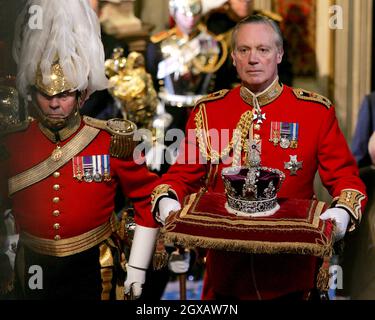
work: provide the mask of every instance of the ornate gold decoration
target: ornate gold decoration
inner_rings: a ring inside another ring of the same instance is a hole
[[[151,203],[152,207],[151,211],[154,212],[156,204],[157,204],[160,197],[163,196],[169,196],[174,195],[174,196],[178,201],[178,197],[176,192],[172,189],[171,185],[165,184],[161,184],[156,187],[153,190],[151,194]]]
[[[48,79],[44,83],[42,73],[39,64],[36,75],[35,84],[38,90],[49,96],[53,96],[66,91],[70,91],[74,89],[73,85],[69,83],[65,76],[62,68],[59,62],[58,57],[54,62],[51,67],[51,73]]]
[[[316,102],[322,104],[328,108],[328,109],[332,106],[332,102],[327,98],[321,95],[314,92],[313,92],[298,88],[294,88],[293,91],[294,94],[297,98],[302,100]]]
[[[134,140],[134,134],[137,128],[133,122],[127,120],[121,119],[100,120],[85,116],[83,119],[86,124],[95,128],[106,130],[108,132],[112,135],[111,138],[110,148],[109,152],[111,156],[119,158],[125,159],[129,157],[133,154],[134,149],[138,142]]]
[[[135,52],[131,52],[126,59],[123,56],[123,48],[118,48],[114,50],[112,59],[106,61],[106,72],[109,77],[110,75],[109,84],[110,82],[109,91],[114,97],[120,101],[124,118],[129,120],[141,127],[151,129],[153,117],[156,111],[157,103],[157,94],[154,88],[151,75],[146,72],[144,58],[142,54]]]
[[[10,86],[0,85],[0,135],[6,132],[10,131],[15,128],[19,128],[22,123],[19,118],[19,100],[18,91],[14,88]]]
[[[283,85],[278,82],[280,81],[275,81],[270,87],[266,89],[266,91],[262,93],[258,96],[256,96],[257,99],[260,107],[271,103],[278,98],[281,94],[283,90]],[[240,95],[243,100],[248,104],[254,107],[254,100],[253,102],[254,97],[251,93],[247,88],[242,86],[240,90]]]
[[[367,197],[357,190],[351,189],[345,189],[341,191],[341,192],[339,197],[334,199],[333,202],[337,201],[334,207],[340,207],[346,209],[350,213],[352,220],[352,224],[350,227],[349,231],[353,231],[360,222],[362,218],[361,207],[361,201]]]

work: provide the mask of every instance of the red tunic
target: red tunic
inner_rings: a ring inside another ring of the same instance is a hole
[[[146,166],[136,164],[132,158],[125,160],[110,156],[110,171],[112,178],[109,182],[81,182],[73,177],[73,161],[71,160],[59,169],[57,178],[53,173],[43,180],[15,193],[11,198],[11,206],[19,229],[35,236],[47,239],[53,239],[57,235],[64,239],[79,235],[91,230],[108,221],[114,210],[114,198],[117,186],[121,186],[123,193],[133,201],[136,212],[135,220],[137,224],[148,227],[158,227],[150,213],[150,193],[160,179],[154,174],[149,172]],[[1,163],[1,175],[2,195],[4,195],[7,179],[36,165],[51,156],[52,151],[56,148],[56,144],[49,140],[40,130],[37,124],[34,120],[27,130],[10,135],[5,139],[5,149],[8,154],[7,160]],[[100,130],[100,132],[88,146],[76,156],[103,155],[109,155],[111,135],[104,130]],[[82,124],[77,132],[61,143],[61,147],[69,141],[83,128]],[[60,226],[58,230],[53,227],[57,222]],[[60,198],[57,203],[52,202],[54,198]]]
[[[262,166],[281,169],[285,174],[286,178],[278,194],[279,197],[290,198],[310,199],[314,196],[313,183],[317,170],[324,185],[333,197],[339,196],[343,189],[354,189],[365,194],[365,187],[359,178],[356,163],[339,128],[334,109],[323,104],[297,98],[290,87],[284,86],[280,95],[276,100],[262,106],[261,110],[266,116],[259,128],[253,130],[254,135],[258,134],[262,141],[261,160]],[[207,269],[203,295],[204,299],[213,299],[222,296],[244,299],[268,299],[296,291],[307,291],[314,287],[315,269],[315,257],[291,255],[256,255],[210,250],[207,257]],[[199,153],[195,135],[190,131],[191,136],[182,144],[184,148],[178,163],[172,166],[167,174],[162,177],[162,184],[168,184],[175,190],[180,201],[188,194],[195,192],[202,186],[206,175],[209,171],[209,165],[201,164],[182,164],[188,157],[190,162],[194,161],[195,155]],[[240,87],[236,87],[219,100],[204,102],[208,129],[230,129],[229,140],[242,114],[253,108],[240,97]],[[294,149],[277,147],[270,141],[271,122],[299,123],[298,147]],[[225,164],[220,160],[216,177],[208,189],[216,192],[224,192],[224,187],[220,175],[222,168],[231,164],[227,159]],[[290,156],[297,156],[297,161],[302,161],[302,169],[297,170],[297,175],[291,175],[290,171],[284,168],[285,163],[290,161]],[[217,143],[212,139],[212,149],[221,152],[228,144],[228,138]],[[195,130],[196,125],[194,117],[202,109],[196,108],[187,125],[187,130]],[[366,204],[363,200],[362,207]]]

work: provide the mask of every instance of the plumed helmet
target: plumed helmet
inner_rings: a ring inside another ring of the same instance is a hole
[[[101,41],[100,26],[98,18],[92,9],[88,0],[28,0],[16,23],[16,33],[13,51],[14,57],[18,65],[17,86],[21,95],[25,97],[29,94],[30,87],[35,86],[44,93],[50,96],[66,91],[87,90],[89,95],[96,90],[102,90],[108,87],[108,81],[105,75],[104,58],[105,60],[103,45]]]

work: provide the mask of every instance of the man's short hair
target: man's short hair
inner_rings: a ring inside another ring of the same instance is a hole
[[[273,20],[265,16],[258,14],[254,14],[256,15],[251,15],[245,18],[238,22],[236,26],[234,28],[232,33],[231,42],[232,50],[234,50],[236,45],[236,39],[238,31],[239,30],[241,26],[248,24],[263,24],[268,25],[272,28],[275,33],[276,37],[276,45],[279,49],[283,49],[283,37],[280,29],[277,23]]]

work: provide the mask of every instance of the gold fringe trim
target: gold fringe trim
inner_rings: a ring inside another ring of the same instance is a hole
[[[111,138],[110,150],[109,152],[111,156],[116,157],[122,159],[126,159],[132,156],[134,150],[138,142],[133,140],[133,136],[128,136],[112,135]]]
[[[167,252],[165,248],[165,243],[163,235],[159,232],[158,239],[157,237],[155,249],[152,262],[154,271],[155,270],[159,270],[167,266],[169,258],[169,254]]]
[[[291,242],[277,242],[253,241],[209,238],[201,236],[195,236],[172,232],[162,229],[162,232],[165,232],[164,237],[165,241],[169,241],[178,245],[186,247],[197,247],[209,249],[219,250],[240,252],[258,254],[278,254],[285,253],[296,254],[311,255],[319,257],[332,256],[332,242],[330,241],[324,244],[299,243]]]

